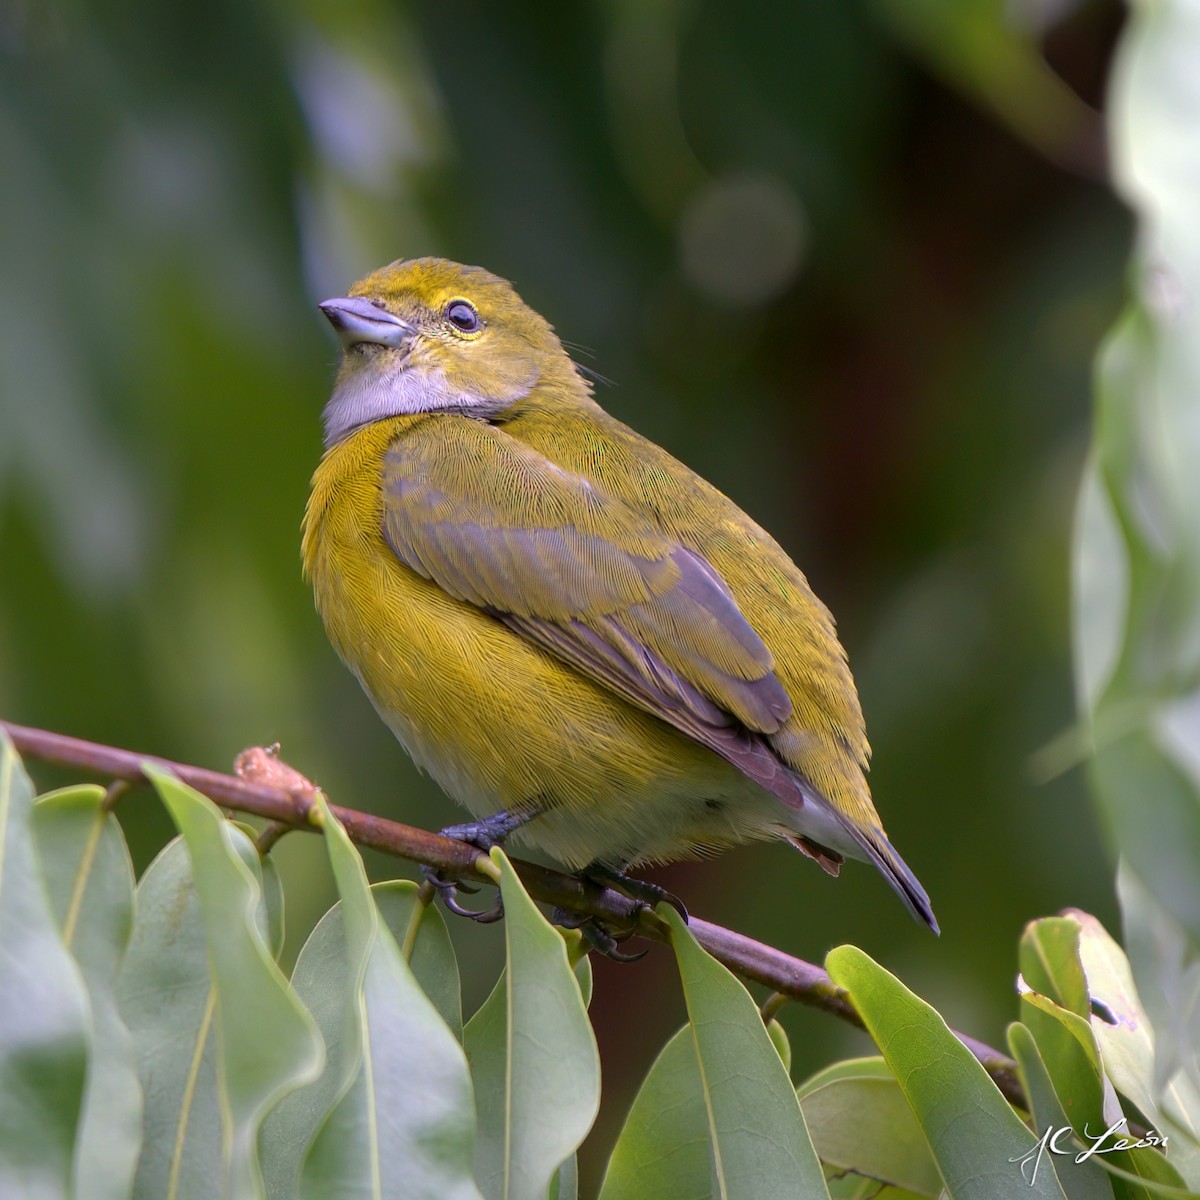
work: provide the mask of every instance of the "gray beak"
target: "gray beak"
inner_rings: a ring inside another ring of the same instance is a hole
[[[321,302],[318,306],[334,328],[345,348],[364,343],[396,348],[402,347],[416,331],[414,327],[363,298],[334,298]]]

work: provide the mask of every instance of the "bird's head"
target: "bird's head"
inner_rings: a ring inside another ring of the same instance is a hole
[[[550,324],[523,302],[508,282],[480,268],[432,258],[397,261],[365,277],[351,288],[348,296],[324,301],[320,307],[342,340],[343,359],[332,396],[324,414],[326,444],[331,446],[365,424],[393,416],[431,412],[453,412],[483,420],[502,419],[535,389],[566,387],[570,395],[587,392]]]

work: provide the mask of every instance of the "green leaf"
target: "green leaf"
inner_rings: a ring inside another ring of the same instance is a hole
[[[1088,1021],[1059,1006],[1047,996],[1029,992],[1021,996],[1022,1020],[1033,1036],[1049,1072],[1060,1103],[1079,1134],[1107,1127],[1122,1116],[1118,1099],[1110,1085],[1106,1085],[1094,1036]]]
[[[561,1165],[552,1182],[549,1194],[549,1200],[578,1200],[579,1188],[577,1155],[573,1155]]]
[[[1156,1196],[1167,1200],[1196,1200],[1197,1193],[1180,1184],[1178,1176],[1169,1166],[1161,1153],[1150,1149],[1137,1149],[1129,1152],[1130,1156],[1138,1159],[1141,1170],[1137,1172],[1129,1171],[1118,1167],[1112,1160],[1112,1155],[1104,1155],[1095,1159],[1114,1184],[1114,1190],[1125,1185],[1126,1191],[1117,1194],[1128,1196],[1135,1200],[1155,1200]],[[1145,1156],[1144,1161],[1137,1156]],[[1133,1141],[1131,1134],[1127,1139]]]
[[[296,1197],[304,1158],[331,1109],[353,1080],[360,1052],[358,1033],[348,1014],[353,1011],[360,982],[347,970],[347,951],[341,902],[326,912],[307,939],[297,959],[291,981],[295,993],[313,1017],[325,1047],[325,1066],[319,1078],[285,1096],[265,1119],[260,1140],[260,1157],[268,1197]]]
[[[1074,917],[1061,916],[1040,919],[1027,925],[1021,938],[1019,960],[1022,977],[1030,988],[1052,999],[1061,1007],[1086,1019],[1090,1014],[1088,987],[1078,953],[1080,927]]]
[[[285,1097],[267,1118],[260,1142],[268,1196],[293,1196],[297,1192],[303,1159],[334,1105],[353,1082],[361,1064],[361,1037],[358,1027],[358,1009],[361,984],[354,969],[346,939],[343,902],[339,901],[322,917],[301,950],[291,979],[294,989],[317,1023],[326,1047],[326,1068],[319,1079]],[[408,947],[413,974],[455,1036],[461,1036],[461,1006],[458,969],[444,921],[436,909],[419,904],[417,886],[408,880],[375,884],[370,889],[379,913],[401,949]]]
[[[564,939],[534,905],[504,854],[496,848],[491,855],[500,871],[507,953],[505,971],[491,995],[465,1028],[464,1041],[474,1082],[478,1128],[475,1161],[478,1186],[489,1200],[544,1200],[556,1170],[579,1146],[597,1116],[600,1092],[600,1069],[597,1049],[578,981],[568,959]]]
[[[831,1200],[921,1200],[918,1194],[888,1185],[884,1185],[869,1178],[855,1175],[834,1173],[827,1179]]]
[[[1019,965],[1024,988],[1021,999],[1022,1020],[1031,1032],[1049,1072],[1060,1104],[1078,1134],[1105,1128],[1122,1116],[1115,1094],[1105,1087],[1098,1050],[1091,1027],[1087,984],[1078,957],[1079,925],[1073,918],[1047,918],[1027,925],[1019,947]],[[1068,998],[1069,1008],[1058,1003],[1059,995]]]
[[[47,794],[34,803],[32,826],[40,870],[65,943],[74,955],[87,988],[93,1023],[93,1036],[75,1157],[75,1194],[87,1200],[118,1200],[131,1194],[141,1142],[142,1100],[134,1042],[117,1009],[116,980],[132,927],[135,880],[128,850],[117,819],[103,810],[104,790],[94,784]]]
[[[689,1016],[689,1029],[699,1073],[711,1154],[712,1192],[723,1200],[803,1195],[817,1197],[828,1195],[820,1165],[808,1134],[796,1094],[754,1002],[744,987],[731,973],[702,950],[677,912],[668,904],[657,907],[669,924]]]
[[[690,1028],[686,1026],[670,1039],[654,1062],[634,1100],[608,1164],[599,1200],[648,1200],[669,1196],[674,1200],[709,1200],[712,1194],[713,1170],[705,1097]]]
[[[1200,794],[1170,749],[1162,743],[1160,714],[1145,718],[1145,726],[1099,745],[1088,774],[1116,843],[1138,876],[1147,881],[1158,902],[1187,933],[1195,948],[1200,945]]]
[[[1022,1083],[1031,1108],[1035,1134],[1047,1143],[1041,1153],[1025,1161],[1025,1170],[1031,1175],[1042,1170],[1055,1171],[1068,1200],[1113,1200],[1112,1186],[1094,1158],[1077,1163],[1072,1160],[1086,1145],[1073,1130],[1059,1101],[1031,1031],[1021,1023],[1013,1023],[1008,1030],[1009,1047],[1019,1067]],[[1060,1149],[1070,1153],[1055,1157]]]
[[[1035,1200],[1066,1200],[1053,1172],[1040,1173],[1032,1186],[1021,1175],[1020,1162],[1037,1143],[971,1053],[956,1039],[938,1013],[855,946],[841,946],[830,952],[825,966],[834,982],[846,988],[920,1123],[951,1200],[1010,1200],[1019,1195]]]
[[[798,1087],[797,1092],[813,1144],[823,1164],[871,1178],[922,1196],[935,1197],[942,1191],[942,1180],[920,1126],[898,1083],[883,1058],[845,1060],[817,1073]]]
[[[260,910],[260,918],[265,918],[265,923],[260,919],[260,925],[272,957],[277,960],[282,949],[285,935],[285,905],[282,881],[274,857],[258,854],[256,849],[256,862],[247,862],[258,878],[262,894]],[[255,843],[260,831],[243,821],[233,820],[229,823],[242,832],[251,844]],[[239,853],[246,857],[239,842]]]
[[[143,1149],[138,1165],[134,1194],[136,1200],[169,1200],[173,1197],[219,1197],[222,1179],[212,1165],[222,1162],[221,1103],[218,1091],[215,1004],[203,927],[186,845],[179,838],[169,844],[146,869],[136,889],[133,931],[117,982],[119,1011],[134,1040],[143,1094]]]
[[[1190,953],[1186,933],[1163,908],[1123,857],[1118,866],[1117,889],[1122,912],[1123,940],[1142,1004],[1147,1012],[1155,1033],[1153,1080],[1157,1091],[1178,1073],[1183,1072],[1195,1087],[1200,1088],[1200,960]]]
[[[299,1195],[312,1198],[397,1196],[413,1200],[480,1200],[471,1175],[473,1122],[469,1076],[465,1056],[450,1028],[422,989],[391,931],[381,920],[360,858],[343,829],[321,800],[326,843],[341,903],[342,936],[325,935],[326,948],[342,943],[342,954],[325,952],[325,970],[336,972],[338,979],[317,981],[321,990],[340,987],[344,1002],[328,1072],[336,1084],[330,1096],[325,1079],[310,1106],[322,1123],[303,1162]],[[420,943],[419,931],[413,933],[414,947]],[[395,892],[387,903],[399,903]]]
[[[211,971],[217,1032],[217,1066],[223,1120],[221,1169],[210,1173],[224,1176],[228,1193],[242,1198],[264,1194],[257,1148],[259,1131],[265,1115],[285,1094],[318,1075],[323,1059],[321,1042],[314,1023],[281,974],[266,943],[265,914],[260,876],[248,867],[237,846],[248,842],[212,802],[150,763],[144,768],[172,815],[188,849]]]
[[[1060,1105],[1085,1147],[1109,1128],[1117,1132],[1103,1144],[1110,1147],[1122,1138],[1132,1142],[1118,1097],[1104,1069],[1095,1031],[1098,1027],[1088,998],[1084,1006],[1087,1017],[1057,1004],[1049,995],[1028,991],[1022,995],[1021,1006],[1026,1025],[1033,1036]],[[1026,971],[1043,986],[1055,990],[1058,985],[1050,977],[1067,984],[1064,994],[1077,995],[1080,980],[1087,998],[1089,985],[1079,958],[1080,925],[1076,915],[1036,923],[1027,930],[1021,946],[1022,979]],[[1128,1150],[1110,1151],[1095,1159],[1111,1174],[1125,1172],[1127,1178],[1158,1182],[1175,1189],[1183,1184],[1177,1172],[1153,1149],[1141,1147]]]
[[[1137,993],[1129,964],[1122,949],[1093,916],[1076,910],[1073,915],[1079,926],[1079,956],[1093,1003],[1091,1025],[1107,1076],[1120,1093],[1130,1098],[1153,1128],[1168,1138],[1167,1159],[1187,1184],[1200,1187],[1200,1092],[1182,1070],[1159,1087],[1154,1082],[1155,1036]]]
[[[1127,938],[1145,996],[1139,1004],[1115,955],[1094,966],[1112,995],[1118,1022],[1107,1029],[1090,1022],[1112,1079],[1154,1120],[1166,1123],[1171,1105],[1181,1117],[1168,1152],[1197,1185],[1195,1100],[1200,1080],[1194,1047],[1200,1040],[1200,766],[1195,749],[1200,728],[1200,471],[1200,426],[1196,401],[1200,380],[1200,311],[1192,300],[1200,288],[1200,242],[1194,217],[1200,160],[1194,133],[1200,113],[1191,67],[1200,43],[1195,15],[1185,3],[1134,4],[1114,65],[1109,110],[1113,181],[1138,217],[1132,302],[1098,356],[1094,469],[1085,482],[1076,534],[1076,672],[1081,706],[1090,717],[1096,753],[1088,772],[1101,813],[1122,854],[1126,891],[1134,878],[1147,895],[1137,909],[1155,916],[1149,923],[1127,909]],[[1158,1172],[1161,1158],[1133,1154],[1138,1167]],[[1143,1007],[1149,1007],[1160,1037],[1153,1038]]]
[[[76,1132],[81,1113],[91,1038],[89,1006],[84,981],[65,946],[37,866],[30,822],[34,790],[7,735],[0,730],[0,1051],[0,1195],[18,1197],[60,1197],[70,1195]]]
[[[1200,289],[1200,241],[1195,220],[1195,199],[1200,181],[1200,150],[1193,134],[1200,119],[1200,101],[1192,84],[1200,33],[1189,5],[1173,1],[1133,5],[1113,67],[1108,121],[1112,179],[1140,221],[1131,273],[1133,298],[1097,357],[1095,477],[1086,480],[1076,535],[1077,690],[1097,748],[1088,775],[1111,835],[1159,905],[1186,932],[1193,954],[1200,950],[1200,770],[1195,751],[1200,703],[1200,471],[1200,422],[1195,398],[1200,388],[1200,309],[1191,301]],[[1109,570],[1082,570],[1107,558],[1121,560]]]
[[[418,886],[410,880],[397,880],[372,885],[371,892],[381,918],[394,937],[418,982],[456,1038],[461,1042],[463,1025],[460,978],[458,964],[444,919],[438,908],[420,903]]]
[[[572,969],[577,981],[585,1008],[590,1007],[594,983],[591,962],[585,948],[580,957],[574,960]],[[569,960],[573,957],[569,947],[568,952]],[[561,931],[565,933],[576,933],[579,931]]]
[[[1080,709],[1092,712],[1098,705],[1114,673],[1121,654],[1129,599],[1130,559],[1118,525],[1110,496],[1102,481],[1094,454],[1084,467],[1076,513],[1072,565],[1074,591],[1071,633],[1075,674],[1075,688]]]

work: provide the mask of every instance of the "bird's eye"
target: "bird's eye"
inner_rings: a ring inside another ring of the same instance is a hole
[[[475,333],[481,328],[481,321],[474,307],[465,300],[453,300],[447,307],[445,313],[447,321],[457,330],[464,333]]]

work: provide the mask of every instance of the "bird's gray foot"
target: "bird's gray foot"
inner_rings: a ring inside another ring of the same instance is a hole
[[[586,914],[579,913],[571,909],[558,906],[551,911],[551,923],[567,930],[580,929],[591,917]]]
[[[537,815],[537,810],[519,813],[502,810],[485,818],[440,829],[438,835],[467,843],[487,852],[494,846],[501,845],[510,833]],[[448,911],[482,924],[492,923],[502,919],[504,912],[502,899],[498,894],[493,906],[484,910],[469,909],[458,902],[458,892],[473,894],[478,888],[447,877],[438,869],[426,866],[421,868],[423,877],[436,889]]]
[[[536,810],[522,813],[501,810],[485,818],[444,828],[439,831],[438,835],[469,843],[486,852],[494,846],[502,845],[509,834],[532,819],[536,815]]]
[[[674,907],[686,923],[689,918],[687,909],[678,897],[659,885],[630,877],[622,872],[599,862],[593,862],[582,873],[583,877],[599,885],[613,888],[631,899],[640,901],[652,908],[658,903],[665,902]]]
[[[590,947],[613,961],[625,963],[637,961],[647,953],[646,948],[634,954],[625,954],[618,949],[619,944],[632,936],[632,929],[618,936],[613,935],[604,924],[594,917],[559,907],[553,910],[551,917],[553,923],[567,929],[579,929]]]
[[[477,888],[446,877],[439,869],[428,866],[421,866],[421,875],[437,892],[447,910],[459,916],[465,917],[482,924],[492,923],[501,919],[503,915],[503,905],[501,897],[497,894],[496,900],[492,907],[484,910],[472,910],[460,904],[457,898],[459,892],[474,894]]]

